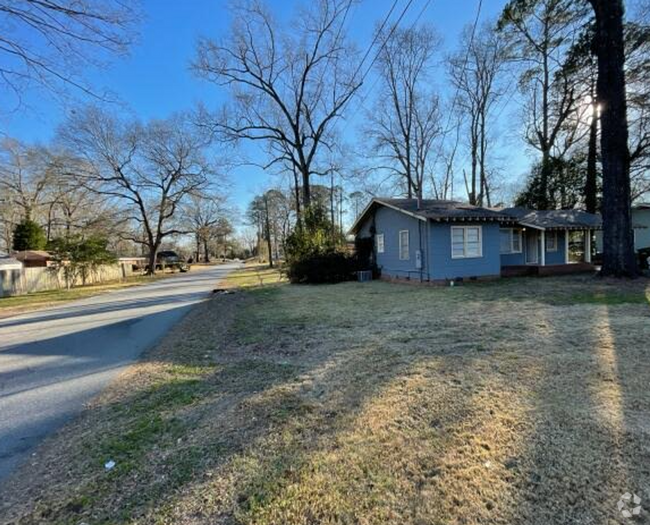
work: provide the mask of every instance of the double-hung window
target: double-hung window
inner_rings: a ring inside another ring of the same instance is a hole
[[[503,254],[522,253],[522,234],[521,229],[507,228],[500,230],[500,253]]]
[[[482,231],[481,226],[452,226],[451,229],[452,258],[475,258],[482,257]]]
[[[547,232],[545,237],[546,241],[546,251],[551,252],[556,252],[558,248],[558,239],[556,230],[555,231]]]
[[[380,254],[385,252],[384,234],[383,233],[381,234],[376,234],[375,238],[376,246],[376,253]]]
[[[399,233],[399,260],[407,260],[410,258],[409,251],[409,230],[400,230]]]

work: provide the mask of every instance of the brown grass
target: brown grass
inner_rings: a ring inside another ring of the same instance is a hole
[[[306,524],[326,523],[357,524],[594,524],[622,522],[615,503],[628,490],[650,502],[650,368],[647,364],[650,335],[649,282],[640,280],[623,284],[577,277],[545,279],[520,279],[451,288],[424,288],[384,283],[262,287],[216,298],[195,309],[171,335],[93,404],[83,417],[49,441],[9,485],[0,515],[17,523]],[[105,473],[102,463],[112,458],[118,462],[113,472]]]
[[[282,273],[281,268],[276,267],[272,268],[265,264],[250,262],[243,269],[231,273],[221,284],[227,288],[248,288],[265,286],[287,282],[286,276]]]

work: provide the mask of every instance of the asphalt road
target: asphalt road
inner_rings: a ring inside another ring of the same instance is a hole
[[[230,264],[192,272],[146,285],[119,290],[59,306],[0,320],[0,484],[7,475],[31,454],[39,442],[81,411],[86,403],[106,386],[110,380],[160,338],[196,304],[205,298],[219,280],[239,265]]]

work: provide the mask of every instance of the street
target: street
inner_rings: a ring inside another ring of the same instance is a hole
[[[240,265],[230,264],[205,269],[144,285],[111,292],[59,306],[0,320],[0,482],[33,452],[38,443],[80,412],[88,401],[99,392],[122,370],[159,339],[197,303],[206,298],[218,281]]]

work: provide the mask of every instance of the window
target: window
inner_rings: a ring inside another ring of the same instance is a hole
[[[385,249],[384,238],[384,234],[376,234],[375,238],[376,246],[376,252],[379,253],[384,253]]]
[[[545,237],[546,247],[546,251],[551,252],[556,252],[558,248],[558,242],[557,231],[547,232]]]
[[[399,232],[399,260],[409,260],[409,230],[403,230]]]
[[[452,250],[452,258],[473,258],[482,257],[482,231],[480,226],[451,226]]]
[[[500,230],[500,254],[522,253],[522,232],[518,229],[508,228]]]

